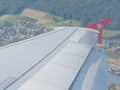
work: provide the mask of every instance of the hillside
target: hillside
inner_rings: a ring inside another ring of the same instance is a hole
[[[75,19],[81,22],[82,27],[83,26],[94,21],[108,17],[109,17],[113,18],[113,22],[106,28],[109,29],[114,29],[119,30],[120,28],[120,23],[119,25],[120,17],[120,11],[119,13],[120,5],[120,0],[73,0],[40,0],[11,0],[13,1],[7,0],[0,0],[0,15],[9,14],[17,14],[21,12],[22,12],[23,9],[26,8],[26,7],[35,9],[40,10],[47,12],[49,12],[51,14],[63,17],[63,18],[68,20],[69,19]]]

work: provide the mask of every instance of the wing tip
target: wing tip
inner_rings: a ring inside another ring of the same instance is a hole
[[[112,21],[112,18],[108,18],[101,20],[94,23],[90,24],[84,27],[87,28],[91,28],[99,31],[98,38],[98,44],[102,44],[102,31],[106,25]]]

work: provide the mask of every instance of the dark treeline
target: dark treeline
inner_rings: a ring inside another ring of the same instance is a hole
[[[113,18],[113,20],[111,24],[106,28],[110,29],[114,29],[119,30],[120,28],[120,0],[11,0],[0,0],[0,15],[11,13],[12,14],[16,14],[21,12],[26,7],[35,9],[40,10],[51,13],[51,14],[63,17],[65,19],[75,19],[81,22],[82,27],[83,26],[90,23],[95,21],[98,20],[109,17]]]
[[[35,0],[0,0],[0,15],[9,14],[17,14],[22,13],[20,12],[30,4],[28,3],[31,3]]]

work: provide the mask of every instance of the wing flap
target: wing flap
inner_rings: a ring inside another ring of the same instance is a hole
[[[90,47],[87,45],[80,44],[74,43],[69,43],[54,57],[53,58],[53,59],[44,66],[39,72],[35,74],[35,75],[31,78],[39,82],[40,80],[40,84],[42,81],[42,84],[49,84],[50,86],[48,89],[43,89],[46,90],[50,90],[51,87],[51,85],[57,86],[60,90],[67,90],[69,89],[71,85],[78,73],[80,69],[83,65],[92,47]],[[23,88],[26,88],[26,84],[24,84],[17,90],[26,90]],[[32,83],[28,81],[27,81],[26,83]],[[40,85],[39,83],[39,87],[43,87]],[[28,88],[31,86],[27,86]],[[56,90],[58,89],[54,89],[52,90]],[[38,90],[40,89],[35,89]]]

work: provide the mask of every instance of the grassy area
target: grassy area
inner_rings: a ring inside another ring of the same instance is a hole
[[[50,28],[52,28],[62,26],[68,26],[63,22],[67,21],[65,20],[61,17],[51,15],[45,12],[35,10],[31,9],[28,9],[28,8],[24,10],[23,11],[21,15],[28,17],[30,17],[38,20],[37,23],[41,23],[45,25]],[[80,22],[79,22],[75,20],[71,20],[72,23],[70,24],[73,26],[80,26]]]
[[[110,63],[115,63],[117,59],[113,58],[110,58],[109,56],[108,61]]]
[[[36,21],[37,23],[37,19],[29,17],[28,17],[21,15],[17,15],[17,19],[23,20],[35,23]]]
[[[112,52],[104,52],[105,54],[109,56],[109,58],[112,58],[116,59],[120,58],[119,56],[120,55]]]
[[[18,19],[28,21],[34,23],[38,22],[37,21],[37,19],[24,16],[20,15],[10,15],[4,20],[0,19],[0,26],[6,26],[10,28],[13,27],[15,27],[16,19]]]
[[[10,15],[2,15],[4,16],[0,16],[0,20],[2,20],[2,21],[8,18]]]
[[[4,41],[1,42],[0,40],[0,47],[3,46],[10,44],[10,42]]]
[[[72,26],[80,27],[78,26],[80,26],[80,22],[75,20],[72,20]]]
[[[15,23],[16,16],[14,15],[10,15],[5,19],[4,20],[0,18],[0,26],[1,26],[14,27]]]
[[[22,13],[21,14],[21,15],[28,17],[34,18],[38,20],[42,18],[47,15],[49,14],[41,11],[25,8],[27,9],[24,9]]]
[[[25,8],[21,14],[23,16],[29,17],[32,18],[37,19],[37,22],[43,24],[49,23],[52,22],[51,17],[49,14],[44,12],[31,9],[27,9],[29,8],[26,9]]]
[[[120,35],[120,31],[116,30],[103,30],[103,38],[109,38],[115,36]]]

